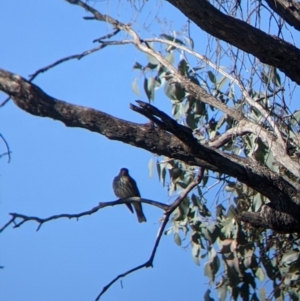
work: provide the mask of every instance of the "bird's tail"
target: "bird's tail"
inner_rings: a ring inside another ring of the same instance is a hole
[[[147,221],[145,216],[143,212],[141,203],[138,202],[134,202],[132,203],[136,212],[136,213],[139,223],[145,222]]]

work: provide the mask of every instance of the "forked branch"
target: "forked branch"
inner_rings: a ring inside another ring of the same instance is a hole
[[[169,205],[165,204],[151,200],[146,199],[137,197],[132,197],[125,199],[120,199],[115,201],[107,202],[101,202],[95,207],[89,210],[83,212],[72,214],[63,214],[53,215],[46,218],[42,218],[34,216],[28,216],[23,214],[17,213],[10,213],[11,219],[4,225],[0,229],[0,233],[6,229],[9,225],[13,224],[15,229],[21,226],[25,223],[31,221],[37,222],[38,224],[36,231],[38,231],[44,223],[58,219],[66,218],[69,219],[74,219],[78,220],[80,217],[87,216],[91,215],[106,207],[111,206],[121,205],[123,204],[130,203],[133,201],[137,201],[154,206],[166,211],[172,207]]]
[[[203,178],[204,170],[203,168],[200,168],[198,174],[194,180],[183,190],[174,202],[170,205],[168,207],[165,211],[164,216],[155,241],[151,254],[149,258],[146,262],[131,269],[117,276],[105,286],[104,286],[102,290],[96,298],[95,301],[98,301],[105,292],[119,279],[123,278],[132,273],[143,268],[153,267],[153,263],[159,243],[170,216],[174,210],[178,207],[188,194],[192,190],[198,185],[199,185]]]

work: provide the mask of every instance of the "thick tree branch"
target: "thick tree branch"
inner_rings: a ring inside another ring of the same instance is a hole
[[[241,121],[244,119],[241,113],[237,110],[229,107],[208,94],[206,91],[183,76],[172,66],[172,64],[161,55],[145,45],[135,31],[128,25],[122,23],[106,15],[101,14],[101,13],[80,0],[72,1],[67,0],[67,1],[80,6],[92,13],[95,18],[100,21],[106,21],[115,27],[128,33],[133,39],[132,43],[141,51],[154,57],[172,73],[173,80],[178,83],[192,96],[198,100],[213,106],[235,119]],[[182,49],[188,52],[207,63],[212,67],[232,81],[238,86],[249,105],[261,112],[264,117],[272,127],[276,136],[276,142],[274,139],[264,140],[271,149],[276,160],[282,165],[289,169],[296,177],[300,177],[300,171],[299,166],[295,166],[295,163],[287,156],[285,145],[280,132],[275,123],[269,115],[261,105],[253,100],[249,95],[247,91],[239,81],[235,78],[219,68],[202,55],[196,55],[188,49],[184,49],[175,43],[169,41],[169,44]],[[162,123],[154,116],[153,112],[149,112],[141,110],[138,107],[132,106],[132,108],[145,116],[157,124],[161,129],[166,130]],[[178,132],[179,125],[174,121],[176,125],[175,133],[171,126],[172,118],[166,129],[183,141],[179,135],[179,132],[186,136],[186,133],[181,133],[184,128],[188,131],[189,129],[183,126]],[[251,124],[248,120],[248,128],[251,129]],[[253,127],[257,128],[256,124],[252,123]],[[164,40],[155,39],[158,41],[163,42]],[[265,132],[265,136],[270,136]],[[266,131],[261,128],[260,131]],[[161,112],[160,114],[165,114]]]
[[[148,123],[144,124],[137,124],[117,118],[103,112],[93,109],[68,103],[54,98],[46,94],[38,87],[19,76],[0,69],[0,89],[12,97],[16,105],[25,111],[36,116],[52,118],[62,122],[67,126],[84,128],[105,136],[109,139],[129,143],[133,145],[147,150],[153,153],[182,160],[188,164],[198,166],[202,166],[211,170],[218,171],[214,164],[210,164],[204,160],[195,158],[188,153],[188,148],[175,137],[164,131]]]
[[[200,144],[188,131],[184,131],[182,126],[178,125],[177,132],[174,128],[176,122],[166,115],[162,115],[150,105],[142,102],[138,103],[140,110],[150,115],[157,114],[159,118],[169,129],[164,130],[150,123],[144,124],[137,124],[119,119],[100,111],[67,103],[49,96],[35,85],[18,76],[0,69],[0,90],[10,95],[17,106],[31,114],[43,117],[49,117],[61,121],[67,126],[84,128],[103,135],[112,140],[118,140],[149,151],[156,154],[180,160],[190,165],[199,166],[234,177],[269,198],[276,209],[296,217],[299,212],[300,195],[296,187],[286,181],[281,177],[253,160],[224,153],[208,146]],[[173,128],[169,127],[171,123]],[[166,122],[167,118],[171,119]]]
[[[176,123],[173,119],[163,112],[149,104],[138,100],[139,107],[131,105],[132,109],[146,116],[152,115],[157,117],[152,119],[155,123],[155,118],[159,117],[159,122],[157,125],[165,130],[170,132],[184,142],[185,145],[189,146],[189,152],[198,158],[203,158],[207,161],[215,164],[223,170],[230,167],[233,163],[238,166],[246,168],[251,166],[255,171],[256,176],[252,178],[252,180],[248,182],[242,175],[238,173],[237,168],[232,174],[231,170],[224,173],[235,177],[244,183],[265,195],[260,189],[260,185],[258,181],[254,187],[252,187],[254,178],[258,179],[258,173],[264,177],[268,174],[277,177],[277,176],[254,161],[247,158],[242,158],[237,156],[225,154],[198,142],[189,130],[189,129]],[[255,125],[243,119],[240,123],[240,125],[243,131],[254,133],[259,136],[261,131],[263,133],[262,138],[272,148],[273,139],[271,135],[264,131],[259,125]],[[285,188],[289,187],[293,190],[299,188],[296,184],[293,186],[289,183],[285,181]],[[267,197],[274,202],[277,197],[269,194]],[[249,169],[247,172],[247,179],[250,175]],[[233,175],[236,171],[237,173]],[[279,153],[280,155],[280,148]]]
[[[280,233],[296,233],[294,232],[300,233],[300,225],[299,218],[295,218],[295,217],[291,215],[277,210],[272,207],[272,204],[268,204],[263,206],[259,212],[242,212],[237,218],[238,220],[249,223],[255,227],[261,227],[267,229],[272,229]]]
[[[278,68],[295,82],[300,84],[300,68],[299,64],[300,56],[300,50],[289,43],[276,37],[269,35],[262,31],[253,27],[245,22],[224,14],[217,9],[206,0],[193,0],[189,1],[181,0],[167,0],[177,8],[203,30],[217,38],[227,42],[248,53],[250,53],[256,57],[262,62]]]
[[[290,0],[266,0],[266,1],[272,10],[274,11],[280,16],[290,25],[294,27],[295,29],[300,30],[300,6],[299,2]]]

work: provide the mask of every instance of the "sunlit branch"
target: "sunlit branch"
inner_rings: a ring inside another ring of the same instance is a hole
[[[215,64],[205,56],[198,53],[184,46],[174,42],[164,39],[155,38],[151,39],[146,39],[143,41],[153,42],[157,42],[173,46],[186,52],[204,62],[219,73],[226,77],[228,79],[236,84],[239,88],[249,105],[255,108],[260,111],[260,112],[264,117],[270,124],[274,130],[281,144],[284,145],[284,141],[282,139],[281,134],[276,124],[269,115],[269,113],[259,104],[251,98],[248,92],[243,85],[241,81],[229,74],[225,71],[219,66]]]
[[[265,144],[272,149],[272,145],[271,144],[272,142],[275,138],[272,134],[267,132],[263,129],[262,129],[260,125],[252,124],[253,123],[246,121],[248,120],[244,120],[240,122],[235,126],[229,129],[225,132],[219,136],[218,136],[213,140],[208,142],[209,146],[218,148],[223,146],[231,140],[239,136],[241,136],[245,135],[249,133],[252,133],[260,137]]]

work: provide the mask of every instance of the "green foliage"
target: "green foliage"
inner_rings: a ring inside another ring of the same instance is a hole
[[[210,171],[205,171],[205,175],[201,183],[180,205],[174,212],[169,229],[165,231],[166,235],[173,235],[175,244],[182,248],[190,248],[193,261],[197,265],[203,264],[204,274],[215,288],[218,300],[223,301],[229,296],[233,300],[282,300],[287,296],[293,300],[300,300],[300,287],[299,274],[300,266],[299,251],[300,247],[297,235],[279,235],[263,229],[254,229],[250,225],[239,222],[238,216],[242,211],[257,212],[269,201],[261,194],[232,178]],[[236,123],[232,118],[188,94],[179,84],[173,81],[168,70],[151,57],[147,57],[148,61],[145,66],[135,62],[134,68],[141,71],[144,77],[144,91],[149,101],[153,101],[156,90],[163,89],[165,95],[170,101],[170,112],[174,119],[179,123],[189,127],[193,130],[194,135],[201,144],[210,144],[227,131],[235,127]],[[260,110],[247,104],[242,93],[236,93],[233,83],[225,76],[210,68],[201,66],[192,66],[182,51],[173,45],[166,45],[163,56],[185,77],[202,88],[219,101],[240,111],[245,117],[271,133],[271,126]],[[261,106],[276,123],[279,130],[286,139],[290,157],[298,160],[300,153],[300,137],[298,133],[300,129],[300,111],[291,113],[282,98],[282,94],[276,94],[277,89],[281,89],[282,81],[276,68],[260,64],[260,87],[255,83],[255,71],[244,83],[251,98]],[[265,166],[274,172],[292,178],[288,171],[277,163],[269,146],[257,134],[247,133],[235,136],[218,147],[221,151],[231,154],[250,158]],[[199,169],[182,162],[162,156],[156,159],[157,172],[159,180],[171,196],[186,188],[193,180]],[[195,46],[187,37],[179,38],[164,34],[160,37],[191,49]],[[211,291],[207,290],[203,299],[210,301],[214,300],[210,295]],[[149,168],[153,170],[153,160]],[[270,97],[267,93],[273,93]]]

